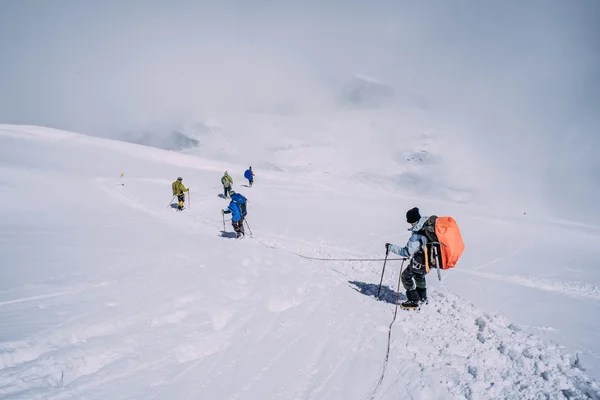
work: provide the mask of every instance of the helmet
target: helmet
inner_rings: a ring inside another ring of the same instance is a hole
[[[182,180],[182,177],[178,177],[177,180],[180,181]]]

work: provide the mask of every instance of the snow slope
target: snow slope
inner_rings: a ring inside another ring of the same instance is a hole
[[[464,398],[475,399],[600,398],[600,346],[597,342],[600,281],[593,264],[600,230],[594,226],[581,226],[518,214],[498,216],[464,201],[434,201],[360,180],[360,176],[345,177],[334,172],[257,170],[256,185],[247,189],[241,176],[246,166],[38,127],[0,125],[0,356],[0,399],[329,399]],[[431,304],[415,313],[396,311],[394,303],[404,295],[396,291],[400,262],[389,261],[379,302],[375,297],[381,271],[381,262],[314,261],[305,257],[328,258],[382,257],[383,243],[406,241],[404,211],[417,203],[424,212],[456,216],[468,247],[457,269],[445,272],[442,284],[429,274]],[[219,179],[225,168],[233,174],[235,188],[250,199],[248,220],[254,237],[232,240],[230,222],[223,233]],[[179,175],[191,189],[191,207],[180,214],[169,207],[170,183]],[[566,256],[560,252],[566,231],[576,249]]]

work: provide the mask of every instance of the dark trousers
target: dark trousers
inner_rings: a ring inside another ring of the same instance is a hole
[[[178,203],[179,203],[177,207],[181,209],[185,200],[185,194],[183,193],[179,195],[177,195]]]
[[[243,218],[238,221],[232,221],[232,225],[234,230],[237,234],[238,236],[243,235],[245,234],[243,224]]]
[[[229,192],[231,189],[231,187],[224,187],[224,197],[227,198],[229,197]]]
[[[426,281],[425,276],[426,274],[425,265],[418,264],[411,261],[407,267],[402,273],[401,278],[402,284],[406,291],[418,289],[426,289]]]
[[[253,181],[251,178],[249,181],[249,186],[251,187],[253,183]]]

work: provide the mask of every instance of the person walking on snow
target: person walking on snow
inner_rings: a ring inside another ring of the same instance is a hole
[[[221,177],[221,182],[223,186],[224,190],[224,198],[229,198],[229,192],[232,188],[233,181],[231,177],[229,175],[227,171],[225,171],[225,172],[222,178]]]
[[[243,194],[237,193],[233,190],[231,190],[230,193],[231,200],[237,204],[239,206],[241,214],[242,220],[242,224],[247,214],[247,198],[242,195]]]
[[[242,212],[238,204],[233,200],[231,200],[226,210],[222,210],[222,214],[232,214],[232,226],[236,234],[236,238],[239,238],[245,235],[243,224],[243,217]]]
[[[426,274],[425,255],[424,250],[428,241],[427,237],[419,232],[423,227],[429,217],[421,217],[419,209],[416,207],[407,211],[406,216],[407,222],[412,225],[408,230],[413,232],[405,247],[401,247],[388,243],[385,244],[386,250],[410,259],[408,266],[402,273],[401,278],[402,284],[406,291],[407,300],[400,304],[402,308],[413,310],[419,307],[420,303],[427,303]]]
[[[185,192],[189,192],[189,188],[186,189],[182,182],[182,178],[178,177],[176,181],[172,183],[172,186],[173,196],[177,196],[178,200],[178,209],[179,211],[183,210],[184,203],[185,199]]]
[[[252,171],[252,167],[250,166],[248,170],[245,171],[244,176],[249,182],[249,187],[252,187],[253,182],[255,173]]]

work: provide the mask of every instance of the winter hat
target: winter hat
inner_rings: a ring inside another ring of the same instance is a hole
[[[415,223],[419,221],[421,217],[419,210],[417,207],[415,207],[407,211],[406,216],[407,222],[411,224]]]

